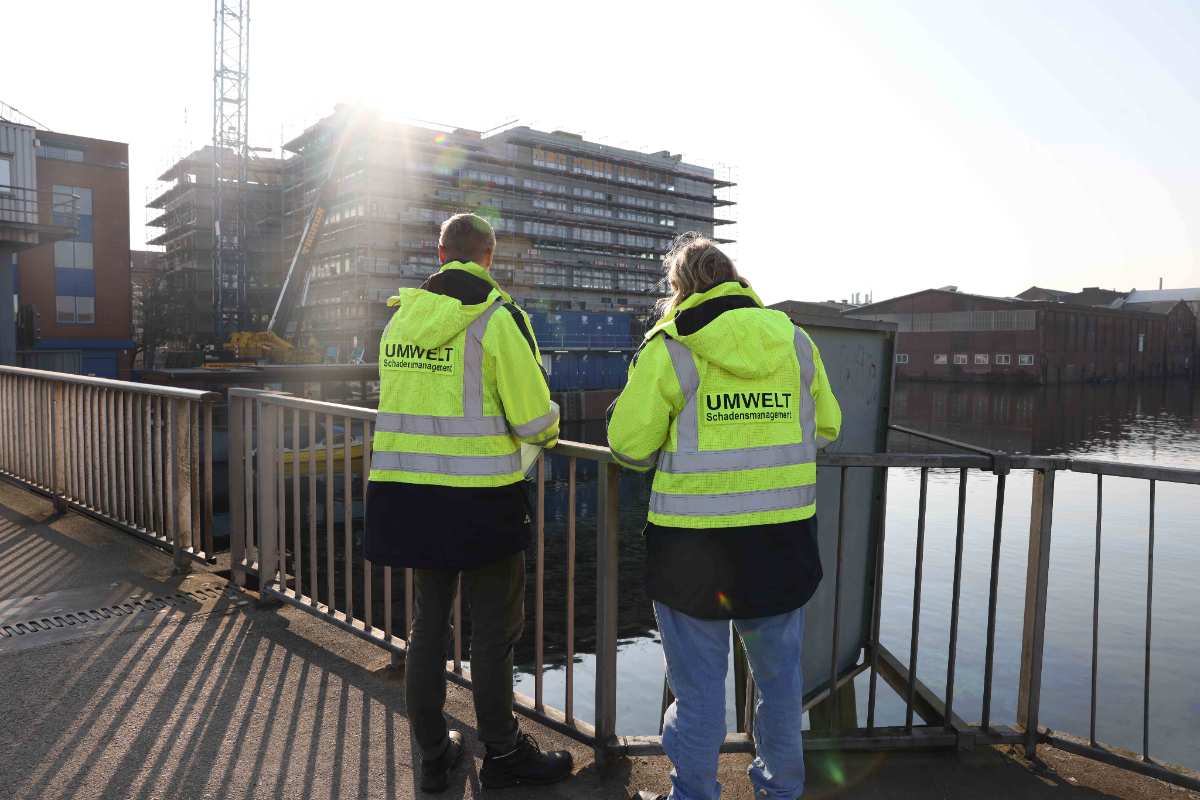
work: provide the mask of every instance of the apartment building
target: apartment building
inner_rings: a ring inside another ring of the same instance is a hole
[[[336,193],[311,265],[305,300],[298,316],[302,339],[339,361],[355,354],[371,360],[389,311],[384,301],[400,287],[418,285],[438,267],[435,249],[440,222],[457,211],[472,211],[490,219],[499,237],[493,274],[529,311],[585,311],[647,315],[663,291],[661,258],[677,234],[691,229],[715,237],[732,221],[718,216],[716,211],[733,203],[718,196],[718,191],[732,185],[709,168],[688,163],[668,151],[644,153],[587,141],[578,135],[516,127],[486,136],[469,130],[441,130],[372,117],[357,126],[335,173]],[[285,145],[283,208],[284,252],[294,252],[314,195],[328,173],[336,139],[353,112],[342,106]]]

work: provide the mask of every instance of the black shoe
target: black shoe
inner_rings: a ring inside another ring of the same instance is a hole
[[[423,759],[421,763],[421,776],[420,787],[422,791],[429,793],[439,793],[447,789],[449,784],[449,774],[460,761],[464,751],[462,740],[462,734],[456,730],[449,730],[448,735],[448,742],[446,748],[439,757],[432,759]]]
[[[657,794],[648,790],[641,790],[632,796],[629,800],[667,800],[668,796],[667,794]]]
[[[495,755],[489,750],[485,757],[479,776],[483,788],[501,788],[522,785],[545,785],[561,781],[571,774],[573,763],[572,755],[566,751],[542,752],[534,739],[528,734],[520,734],[515,748],[508,753]]]

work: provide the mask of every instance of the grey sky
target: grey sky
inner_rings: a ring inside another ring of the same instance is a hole
[[[681,151],[690,161],[730,165],[739,184],[735,258],[767,298],[827,299],[873,289],[876,299],[943,283],[985,293],[1012,294],[1032,283],[1067,288],[1096,284],[1117,288],[1200,285],[1200,6],[1185,3],[981,2],[712,3],[523,3],[445,4],[253,1],[250,131],[255,144],[274,147],[342,101],[366,101],[394,115],[483,129],[515,119],[538,127],[569,129],[619,145]],[[141,243],[145,189],[170,160],[211,136],[212,3],[207,0],[110,2],[9,3],[5,10],[6,56],[0,98],[56,129],[130,142],[134,245]]]

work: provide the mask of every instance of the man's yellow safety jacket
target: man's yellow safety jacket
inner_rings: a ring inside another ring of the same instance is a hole
[[[765,309],[754,291],[739,282],[727,282],[686,298],[649,332],[630,369],[627,385],[615,404],[608,424],[608,439],[615,458],[625,466],[642,472],[656,466],[648,520],[655,525],[682,528],[726,528],[793,522],[814,516],[816,508],[816,450],[838,437],[842,411],[831,391],[818,349],[806,333],[781,312]]]
[[[559,433],[559,414],[553,409],[528,317],[497,284],[488,272],[473,262],[450,262],[422,288],[403,289],[387,303],[397,309],[381,336],[379,362],[381,388],[369,481],[465,487],[498,487],[522,481],[520,446],[522,442],[552,447]]]

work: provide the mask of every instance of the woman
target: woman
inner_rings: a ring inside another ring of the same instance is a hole
[[[664,720],[663,745],[674,765],[670,797],[674,800],[719,800],[721,787],[716,778],[719,748],[725,736],[725,683],[732,621],[743,638],[758,693],[754,727],[757,755],[748,771],[757,796],[793,799],[803,792],[804,768],[801,734],[803,688],[800,664],[805,605],[821,581],[816,525],[816,451],[837,437],[842,417],[814,342],[782,312],[766,309],[728,257],[709,239],[690,233],[679,238],[665,260],[672,295],[663,302],[663,319],[649,332],[630,369],[628,383],[609,414],[608,437],[613,456],[624,466],[641,471],[656,467],[647,525],[647,592],[653,602],[666,657],[668,681],[676,698]],[[655,800],[654,793],[640,792],[642,800]]]

